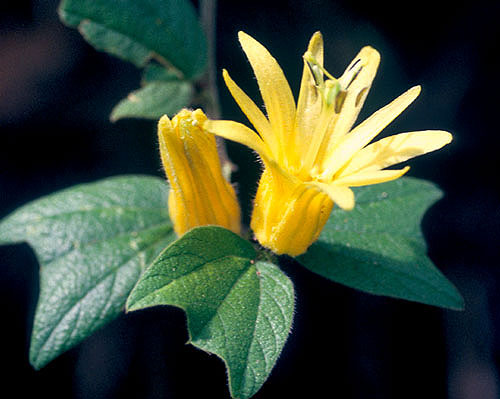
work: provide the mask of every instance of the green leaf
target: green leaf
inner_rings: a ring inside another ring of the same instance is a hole
[[[193,91],[192,85],[185,81],[173,80],[169,82],[156,81],[148,84],[142,88],[129,94],[127,98],[119,102],[114,108],[111,114],[111,120],[115,121],[121,118],[128,117],[134,117],[154,119],[159,119],[163,114],[172,115],[182,108],[189,105]]]
[[[62,0],[59,10],[61,19],[70,26],[79,28],[83,36],[98,49],[106,51],[125,60],[132,62],[138,66],[144,66],[150,58],[154,57],[172,66],[182,73],[185,78],[192,79],[202,74],[206,66],[206,42],[194,9],[190,2],[185,0]]]
[[[125,35],[115,31],[110,30],[99,24],[87,20],[83,20],[78,27],[78,29],[84,38],[96,48],[96,49],[105,51],[117,57],[133,63],[138,67],[144,67],[151,57],[152,55],[150,50],[137,42],[130,39]]]
[[[151,82],[155,82],[160,81],[165,82],[178,81],[179,77],[175,73],[174,71],[165,68],[155,63],[151,63],[146,66],[143,73],[142,82],[144,85]]]
[[[135,310],[157,305],[173,305],[184,309],[187,315],[190,343],[201,349],[216,354],[224,360],[228,369],[230,390],[233,397],[248,398],[255,394],[267,378],[283,347],[290,330],[293,314],[294,296],[292,283],[276,266],[270,263],[253,260],[256,254],[250,243],[228,230],[218,227],[201,227],[191,231],[168,247],[145,272],[130,295],[127,304],[127,310]]]
[[[34,249],[41,266],[40,295],[36,311],[30,349],[30,361],[35,368],[40,368],[60,354],[74,346],[97,329],[118,316],[123,309],[128,295],[145,267],[175,238],[166,208],[168,188],[163,179],[143,176],[121,176],[81,185],[47,196],[22,207],[0,222],[0,243],[28,242]]]
[[[353,211],[345,211],[335,208],[317,242],[312,245],[306,253],[296,259],[307,268],[334,281],[369,293],[399,298],[452,309],[463,309],[463,299],[452,283],[448,281],[427,257],[425,241],[420,228],[421,220],[427,208],[441,197],[441,191],[428,181],[411,178],[402,178],[392,182],[359,188],[356,192],[356,205]]]

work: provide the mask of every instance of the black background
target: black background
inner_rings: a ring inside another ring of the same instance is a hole
[[[254,100],[259,98],[255,80],[237,41],[237,31],[242,29],[264,44],[280,62],[295,94],[299,85],[303,53],[313,31],[321,30],[325,40],[326,68],[337,77],[362,46],[369,44],[381,51],[382,62],[360,120],[417,83],[423,86],[422,94],[408,110],[384,131],[383,135],[422,129],[441,129],[453,132],[454,142],[441,151],[411,161],[409,175],[435,181],[444,191],[446,196],[427,213],[423,225],[433,262],[460,288],[467,304],[464,312],[444,311],[433,307],[359,293],[316,276],[290,261],[283,267],[296,286],[296,312],[291,335],[272,374],[255,398],[299,397],[356,398],[496,398],[499,394],[498,378],[500,325],[499,264],[500,203],[499,198],[499,99],[500,3],[480,0],[472,2],[428,1],[413,2],[293,1],[220,1],[218,16],[218,69],[225,67]],[[59,189],[113,175],[131,173],[162,175],[157,149],[154,121],[125,120],[112,124],[108,118],[113,105],[139,86],[140,74],[134,67],[93,49],[74,31],[58,22],[55,0],[39,1],[20,0],[0,3],[0,218],[29,201]],[[27,363],[30,332],[38,291],[38,264],[28,245],[0,247],[0,325],[1,365],[7,367],[0,374],[1,392],[15,391],[17,398],[35,394],[55,398],[154,398],[228,397],[223,362],[186,344],[185,318],[180,310],[165,307],[122,316],[38,372]],[[241,166],[235,176],[247,219],[259,167],[253,155],[238,145],[229,144],[230,157]],[[247,122],[221,83],[221,100],[224,118]]]

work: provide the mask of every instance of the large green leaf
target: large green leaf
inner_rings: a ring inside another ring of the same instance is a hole
[[[293,287],[289,279],[273,264],[254,260],[256,254],[250,243],[228,230],[218,227],[201,227],[191,231],[169,246],[146,271],[132,292],[127,302],[127,310],[135,310],[157,305],[173,305],[184,309],[187,315],[190,342],[197,347],[216,354],[224,360],[228,369],[230,388],[233,397],[247,398],[255,394],[267,378],[279,355],[290,331],[294,300]]]
[[[420,228],[421,220],[428,207],[441,197],[441,191],[430,183],[422,180],[411,178],[402,178],[392,182],[364,187],[356,190],[356,205],[353,211],[345,211],[335,208],[317,242],[313,244],[305,254],[298,257],[299,262],[309,269],[336,282],[374,294],[390,296],[453,309],[463,309],[463,299],[455,288],[430,261],[426,254],[426,245]]]
[[[189,82],[177,80],[167,81],[168,82],[157,81],[147,84],[142,88],[129,94],[128,96],[115,106],[111,114],[111,120],[114,121],[126,117],[134,117],[154,119],[159,119],[163,114],[172,115],[179,111],[180,109],[189,105],[193,91],[192,86]]]
[[[40,368],[57,356],[75,345],[97,329],[117,316],[123,309],[128,295],[145,267],[175,238],[166,208],[168,187],[162,179],[143,176],[121,176],[78,186],[47,196],[22,207],[0,222],[0,243],[28,242],[34,249],[41,266],[40,295],[35,316],[30,352],[30,361],[35,368]]]
[[[62,20],[70,26],[78,27],[85,38],[98,49],[106,51],[123,59],[130,61],[139,66],[144,66],[151,57],[156,57],[177,69],[184,77],[189,79],[197,77],[204,72],[206,65],[206,42],[194,9],[189,0],[62,0],[59,11]]]

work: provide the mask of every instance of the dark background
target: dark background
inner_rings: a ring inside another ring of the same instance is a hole
[[[409,175],[434,181],[445,191],[445,197],[428,211],[423,224],[432,260],[460,289],[467,303],[465,312],[446,311],[423,305],[363,294],[328,281],[288,261],[283,267],[296,286],[296,312],[292,333],[273,372],[255,398],[305,397],[318,398],[496,398],[499,394],[500,331],[499,256],[500,231],[498,98],[499,94],[500,3],[480,0],[468,2],[434,1],[405,2],[301,1],[220,1],[218,17],[218,69],[225,67],[252,98],[259,99],[257,85],[237,40],[237,30],[244,30],[263,43],[279,61],[293,89],[297,93],[302,66],[301,57],[313,32],[320,29],[325,37],[326,68],[337,77],[363,45],[370,44],[382,53],[381,65],[360,119],[365,117],[417,83],[424,88],[418,100],[382,134],[425,129],[443,129],[454,133],[454,141],[443,150],[412,161]],[[114,104],[139,86],[140,74],[134,67],[91,48],[76,31],[63,26],[56,15],[57,0],[0,2],[0,218],[24,203],[56,190],[116,174],[135,173],[162,175],[156,141],[155,121],[125,120],[110,124],[108,117]],[[1,363],[7,368],[0,373],[1,393],[13,390],[20,399],[35,394],[52,398],[157,398],[228,397],[223,362],[188,345],[184,314],[178,309],[162,307],[121,317],[37,373],[28,363],[29,338],[38,292],[38,264],[28,245],[0,247]],[[230,156],[241,167],[235,176],[247,214],[259,169],[253,155],[238,145],[229,145]],[[224,87],[220,89],[224,118],[246,121]]]

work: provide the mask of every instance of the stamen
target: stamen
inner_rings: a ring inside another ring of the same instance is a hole
[[[323,91],[324,99],[327,106],[328,107],[329,107],[334,103],[336,103],[336,100],[338,95],[341,90],[340,83],[336,80],[327,80],[325,83],[325,87]]]
[[[348,71],[351,71],[361,60],[359,57],[349,68]]]
[[[368,87],[364,87],[358,94],[356,97],[355,102],[355,107],[357,107],[363,98],[368,89]]]
[[[335,113],[339,114],[341,112],[347,93],[347,91],[341,90],[338,94],[335,100]]]
[[[316,59],[312,53],[313,52],[307,51],[304,55],[303,57],[306,62],[311,70],[316,72],[316,73],[321,72],[323,73],[319,76],[318,76],[321,83],[323,82],[323,78],[322,74],[326,75],[329,79],[336,80]],[[315,81],[316,80],[315,72],[312,72],[315,77]]]
[[[346,84],[345,90],[347,90],[357,77],[363,68],[363,66],[360,66],[359,69],[354,72],[352,77],[347,85]],[[348,70],[351,71],[352,69]]]
[[[323,85],[323,75],[315,65],[311,65],[309,62],[305,62],[308,67],[314,80],[316,88],[317,87],[319,87]]]
[[[344,90],[339,81],[332,76],[316,59],[311,51],[307,51],[303,57],[314,79],[316,87],[323,97],[324,103],[328,109],[333,105],[335,113],[340,113],[346,96],[346,91],[348,87],[356,77],[361,70],[362,66],[355,72],[349,84]],[[349,71],[355,68],[360,60],[358,59],[349,69]],[[323,79],[323,75],[326,75],[329,79],[325,81]]]

